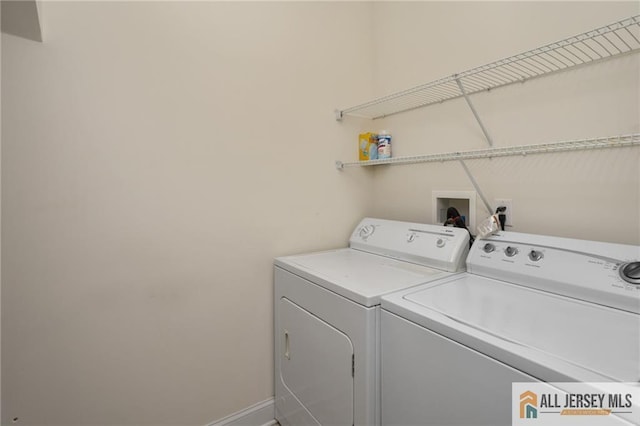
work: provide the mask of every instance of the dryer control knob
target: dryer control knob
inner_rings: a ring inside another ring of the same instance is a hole
[[[619,270],[619,273],[622,279],[629,283],[636,285],[640,285],[640,261],[633,261],[635,262],[630,262],[622,265]]]
[[[516,247],[508,246],[505,250],[505,254],[507,257],[511,257],[515,256],[518,252],[518,250]]]
[[[366,225],[362,227],[359,232],[359,236],[364,239],[365,239],[373,234],[375,230],[375,227],[372,225]]]
[[[446,242],[444,239],[440,238],[438,238],[436,242],[436,246],[439,248],[441,248],[445,246]]]
[[[411,242],[415,241],[416,237],[417,236],[415,232],[413,232],[407,236],[407,242],[411,243]]]
[[[530,260],[536,262],[543,258],[543,253],[539,251],[535,250],[531,250],[528,256]]]
[[[494,251],[495,250],[495,246],[494,245],[490,243],[486,243],[482,248],[483,251],[487,253],[490,253]]]

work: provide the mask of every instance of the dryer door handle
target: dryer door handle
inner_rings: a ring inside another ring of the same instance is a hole
[[[289,361],[290,359],[290,342],[289,335],[288,331],[285,330],[284,332],[285,344],[285,348],[284,355]]]

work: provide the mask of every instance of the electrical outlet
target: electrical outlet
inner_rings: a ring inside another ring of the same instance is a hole
[[[513,223],[513,206],[512,199],[500,198],[496,198],[494,201],[493,211],[494,213],[499,206],[503,206],[507,208],[504,214],[506,214],[506,219],[505,228],[509,228],[514,226]]]

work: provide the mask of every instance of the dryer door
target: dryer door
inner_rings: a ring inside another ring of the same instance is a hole
[[[280,317],[280,329],[275,332],[281,333],[279,356],[281,380],[291,394],[303,405],[319,424],[328,425],[353,425],[353,378],[352,363],[354,351],[349,337],[326,322],[285,298],[281,298],[279,303]]]

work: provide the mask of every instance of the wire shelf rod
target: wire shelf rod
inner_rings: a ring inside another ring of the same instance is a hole
[[[615,35],[627,48],[627,49],[631,50],[632,48],[618,33],[614,32],[613,31],[613,35]]]
[[[607,55],[611,56],[614,54],[608,50],[607,47],[602,44],[598,39],[594,38],[593,41],[601,47],[605,51]]]
[[[341,169],[349,167],[370,166],[388,164],[408,164],[432,162],[439,162],[490,158],[512,156],[523,156],[535,154],[569,151],[640,146],[640,133],[597,138],[574,140],[538,144],[503,147],[496,147],[492,148],[459,152],[453,152],[391,158],[382,160],[347,162],[336,161],[336,168]]]
[[[455,84],[456,79],[462,81],[470,94],[492,89],[580,66],[630,53],[634,53],[640,50],[640,14],[618,22],[558,41],[515,55],[392,94],[358,105],[337,111],[336,117],[340,120],[343,116],[350,115],[375,119],[457,98],[462,96]]]
[[[604,58],[604,56],[592,47],[590,43],[586,43],[585,41],[580,41],[580,44],[585,46],[592,52],[600,59]],[[640,42],[639,43],[640,45]]]
[[[560,58],[554,54],[556,52],[544,52],[540,55],[546,55],[553,59],[555,62],[558,69],[558,70],[562,70],[567,68],[571,66],[572,65],[565,62]],[[603,59],[606,57],[602,57]]]
[[[623,51],[619,48],[617,44],[612,41],[611,40],[607,35],[602,36],[617,50],[618,50],[618,53],[622,53]]]
[[[571,51],[573,55],[580,59],[580,60],[583,63],[592,61],[597,58],[592,57],[582,50],[579,43],[575,43],[567,47],[568,48],[566,49]]]
[[[518,63],[512,63],[507,65],[507,67],[509,67],[518,71],[521,77],[518,80],[526,80],[535,76],[539,74],[539,73],[534,72],[526,67],[524,63],[520,62]]]
[[[625,27],[626,32],[634,39],[636,43],[640,44],[640,40],[630,31],[628,27]]]
[[[587,52],[581,48],[580,44],[577,43],[572,46],[572,47],[578,51],[583,55],[588,58],[588,61],[592,61],[596,59]],[[589,46],[585,44],[585,46],[586,46],[588,47]],[[585,43],[580,43],[583,44]]]
[[[535,56],[537,57],[532,57],[529,59],[539,67],[541,68],[543,73],[549,73],[554,71],[554,69],[550,67],[547,63],[543,62],[543,58],[539,57],[541,56]]]
[[[501,70],[497,70],[483,74],[474,75],[467,78],[466,81],[479,81],[482,87],[489,87],[498,85],[503,84],[510,83],[521,78],[518,74],[506,68]]]

